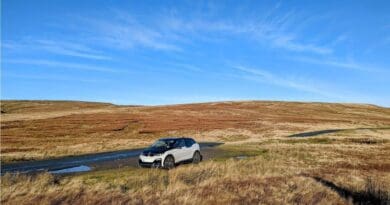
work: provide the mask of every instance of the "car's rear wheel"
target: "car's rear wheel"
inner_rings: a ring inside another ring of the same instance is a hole
[[[169,169],[171,169],[175,167],[175,165],[174,158],[171,156],[167,156],[164,161],[164,168]]]
[[[197,151],[196,151],[193,156],[192,162],[195,164],[198,164],[201,160],[201,156],[199,152]]]

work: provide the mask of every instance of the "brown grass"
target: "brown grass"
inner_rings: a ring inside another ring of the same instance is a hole
[[[73,154],[128,148],[145,145],[159,136],[171,134],[185,134],[193,136],[198,140],[219,141],[226,143],[218,148],[225,151],[218,154],[214,160],[203,162],[198,165],[182,165],[173,170],[138,169],[129,167],[59,177],[44,173],[33,176],[7,174],[1,177],[1,204],[8,204],[349,204],[356,203],[389,204],[390,182],[390,109],[367,105],[267,102],[240,102],[238,103],[220,103],[151,107],[114,107],[104,112],[75,114],[52,118],[50,117],[30,120],[2,121],[2,144],[1,148],[2,160],[38,159]],[[339,131],[310,137],[287,137],[293,134],[329,129],[344,129]],[[237,160],[236,156],[248,156]]]
[[[173,170],[140,169],[128,167],[118,169],[98,171],[82,174],[60,177],[55,177],[46,173],[34,176],[18,175],[13,176],[8,174],[1,178],[2,197],[1,202],[5,204],[136,204],[349,204],[363,202],[372,202],[371,204],[389,203],[390,183],[390,142],[375,144],[357,144],[347,139],[360,138],[367,131],[357,130],[349,133],[347,137],[342,134],[333,134],[326,137],[335,140],[330,144],[324,144],[316,141],[312,142],[292,143],[271,139],[266,143],[252,143],[236,145],[224,145],[220,148],[230,152],[226,155],[219,155],[213,160],[204,162],[198,165],[182,165]],[[379,133],[372,131],[371,139],[379,139],[390,134],[390,130],[383,130]],[[250,157],[239,160],[234,157],[243,155]]]
[[[367,105],[345,104],[270,102],[230,102],[148,107],[136,107],[116,106],[109,104],[73,102],[33,101],[2,101],[1,108],[4,112],[1,117],[2,162],[42,159],[61,156],[81,154],[132,148],[145,146],[161,136],[170,135],[191,135],[199,141],[218,141],[235,144],[247,142],[259,142],[266,139],[286,136],[302,132],[330,129],[373,127],[390,127],[390,109]]]

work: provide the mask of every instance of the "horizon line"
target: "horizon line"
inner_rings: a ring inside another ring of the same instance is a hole
[[[178,103],[154,104],[128,104],[118,103],[107,101],[98,101],[82,100],[70,99],[72,100],[58,99],[0,99],[0,102],[7,101],[40,101],[45,102],[43,101],[54,102],[75,102],[94,103],[109,104],[117,106],[128,106],[151,107],[168,106],[187,105],[198,104],[221,103],[229,103],[252,102],[273,102],[296,103],[305,103],[309,104],[311,103],[316,104],[314,103],[321,104],[342,104],[359,105],[363,105],[374,106],[384,108],[390,108],[389,106],[375,104],[371,103],[359,102],[343,102],[321,101],[308,101],[290,100],[292,101],[287,100],[253,99],[245,99],[223,100],[198,101]]]

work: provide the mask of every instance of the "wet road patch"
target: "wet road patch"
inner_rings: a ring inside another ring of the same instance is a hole
[[[63,174],[72,173],[85,172],[93,170],[88,166],[84,165],[80,165],[80,166],[73,167],[61,169],[57,170],[49,171],[49,173],[56,174]]]

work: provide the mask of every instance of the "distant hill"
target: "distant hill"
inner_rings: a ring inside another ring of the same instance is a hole
[[[377,128],[390,127],[390,109],[373,105],[361,104],[315,103],[262,101],[220,102],[158,106],[121,106],[105,103],[66,101],[1,101],[1,108],[2,112],[1,121],[2,140],[1,152],[6,161],[33,159],[123,149],[145,146],[160,137],[170,135],[187,135],[201,141],[216,141],[228,143],[243,142],[241,143],[260,142],[264,139],[279,138],[299,133],[335,129]]]
[[[109,107],[113,106],[113,104],[107,103],[92,102],[74,101],[56,101],[34,100],[1,100],[1,113],[11,114],[20,113],[46,112],[60,111],[64,111],[82,109],[100,108]]]

